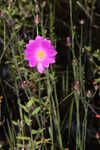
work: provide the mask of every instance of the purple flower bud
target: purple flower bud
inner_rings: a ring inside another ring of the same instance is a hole
[[[35,17],[35,23],[38,24],[39,24],[39,18],[38,13]]]
[[[69,36],[67,38],[66,36],[66,40],[67,46],[71,46],[71,40]]]

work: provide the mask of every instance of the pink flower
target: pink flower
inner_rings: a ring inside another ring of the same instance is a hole
[[[55,57],[57,53],[56,51],[55,51],[53,46],[51,44],[50,40],[44,39],[40,36],[37,36],[35,40],[29,40],[29,42],[26,46],[25,52],[26,56],[25,59],[29,61],[29,66],[31,67],[35,67],[36,65],[38,72],[43,73],[45,68],[48,68],[49,66],[49,64],[55,63],[54,55]]]

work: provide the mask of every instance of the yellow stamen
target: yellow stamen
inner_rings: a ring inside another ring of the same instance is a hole
[[[39,51],[37,55],[39,60],[43,58],[44,58],[44,52],[43,51]]]

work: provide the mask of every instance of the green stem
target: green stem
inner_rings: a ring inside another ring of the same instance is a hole
[[[47,94],[50,107],[49,107],[50,121],[50,125],[51,129],[50,127],[51,131],[51,135],[49,136],[51,136],[52,144],[52,149],[54,149],[54,143],[53,132],[53,128],[52,115],[51,108],[52,110],[52,105],[50,97],[51,93],[51,89],[49,77],[49,73],[47,69],[46,71],[46,75],[47,81]]]
[[[42,37],[45,37],[45,33],[44,26],[43,20],[44,22],[43,18],[44,12],[44,7],[42,7],[41,14],[41,27]]]
[[[53,2],[49,1],[49,5],[50,13],[50,38],[52,42],[53,45],[54,43],[54,27],[55,13],[55,1]]]
[[[49,98],[50,104],[51,117],[51,121],[54,123],[54,127],[56,131],[57,137],[58,142],[61,150],[63,149],[62,138],[61,133],[60,120],[59,107],[57,95],[56,88],[56,83],[54,83],[54,94],[55,100],[53,97],[52,92],[52,88],[50,83],[49,74],[48,72],[47,75],[48,88],[49,92],[48,90],[49,95],[48,95],[50,99]],[[52,127],[52,133],[53,131],[53,125]]]
[[[3,37],[4,35],[3,44],[3,51],[0,57],[0,64],[1,62],[1,61],[5,53],[6,49],[6,24],[4,19],[3,21],[4,28]]]
[[[76,110],[76,120],[77,124],[76,135],[76,150],[80,150],[78,149],[82,150],[81,146],[80,131],[80,123],[79,108],[79,97],[78,93],[75,92],[74,96],[75,96]],[[72,11],[72,0],[69,0],[70,14],[70,22],[71,28],[72,42],[72,50],[73,60],[75,60],[76,59],[74,49],[74,40],[75,32],[73,30],[73,26]],[[76,82],[78,78],[77,65],[76,67],[73,63],[73,70],[75,83]]]

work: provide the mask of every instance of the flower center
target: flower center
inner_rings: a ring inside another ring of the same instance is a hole
[[[39,51],[37,55],[39,60],[44,58],[44,56],[45,56],[43,51]]]

